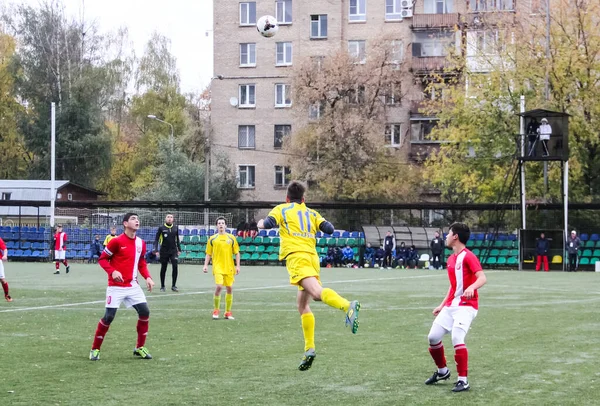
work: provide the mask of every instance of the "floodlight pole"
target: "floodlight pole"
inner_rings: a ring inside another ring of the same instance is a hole
[[[55,176],[55,169],[56,153],[55,149],[56,139],[56,133],[55,129],[56,125],[55,112],[55,102],[51,102],[51,169],[50,202],[50,228],[52,229],[55,224],[55,201],[56,197]]]
[[[519,163],[520,168],[521,188],[521,207],[522,221],[521,228],[526,230],[526,204],[525,181],[525,170],[524,161],[521,159]],[[525,111],[525,96],[521,94],[520,99],[520,139],[521,157],[525,157],[525,119],[523,115]]]

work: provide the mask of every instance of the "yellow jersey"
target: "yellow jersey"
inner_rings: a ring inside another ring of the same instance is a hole
[[[118,237],[115,235],[110,234],[108,235],[107,235],[103,243],[104,246],[106,247],[110,241],[111,240],[113,240],[111,239]]]
[[[326,221],[317,211],[309,208],[303,203],[285,203],[277,206],[269,213],[269,216],[275,219],[279,228],[280,239],[281,239],[280,245],[279,260],[286,258],[289,254],[296,252],[306,252],[316,254],[316,234],[321,224]]]
[[[233,255],[239,253],[239,246],[235,237],[228,233],[223,234],[216,234],[210,237],[207,243],[205,254],[212,256],[213,274],[231,274],[235,273],[235,267],[233,259]]]

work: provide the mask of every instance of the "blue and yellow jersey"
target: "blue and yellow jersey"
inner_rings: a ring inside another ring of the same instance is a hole
[[[239,246],[235,237],[228,233],[224,234],[216,234],[210,237],[207,243],[206,250],[206,254],[211,255],[212,256],[213,274],[235,274],[235,266],[233,256],[239,252]]]
[[[267,215],[275,219],[279,228],[279,232],[281,241],[279,257],[280,260],[295,252],[306,252],[316,254],[316,234],[321,224],[326,221],[317,211],[309,208],[303,203],[285,203],[277,206]]]

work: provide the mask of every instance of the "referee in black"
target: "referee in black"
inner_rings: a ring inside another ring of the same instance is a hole
[[[165,293],[165,280],[168,263],[171,262],[172,266],[172,291],[177,292],[178,290],[176,284],[178,273],[178,257],[181,252],[181,247],[179,238],[178,227],[172,223],[174,219],[172,214],[166,214],[165,223],[159,227],[157,231],[154,245],[156,250],[160,244],[159,254],[161,266],[160,278],[161,280],[161,286],[160,291]]]

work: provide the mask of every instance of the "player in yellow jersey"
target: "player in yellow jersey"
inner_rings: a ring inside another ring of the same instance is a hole
[[[103,244],[106,248],[111,239],[115,238],[116,236],[116,231],[117,233],[116,227],[111,227],[110,230],[110,234],[106,236],[104,241]]]
[[[236,239],[232,234],[226,233],[226,223],[225,218],[219,217],[216,222],[218,233],[210,237],[207,243],[206,250],[206,257],[203,269],[204,274],[208,272],[208,265],[212,257],[212,268],[216,286],[214,297],[214,302],[213,319],[219,319],[221,292],[224,285],[226,289],[226,311],[224,317],[226,319],[233,320],[234,318],[231,311],[233,299],[232,288],[234,281],[234,276],[240,273],[240,261],[239,246]],[[233,255],[235,255],[236,263],[234,269]]]
[[[350,325],[352,333],[356,334],[359,325],[358,320],[360,305],[358,301],[349,301],[330,288],[323,288],[319,277],[320,271],[319,258],[316,249],[316,234],[318,230],[328,234],[333,233],[334,227],[317,212],[307,207],[304,201],[305,188],[300,182],[294,181],[288,186],[286,203],[276,206],[265,219],[258,222],[258,229],[269,229],[278,227],[281,241],[279,260],[286,260],[287,269],[290,276],[290,284],[298,286],[297,304],[301,319],[304,338],[305,342],[304,355],[298,368],[302,371],[308,370],[316,356],[314,339],[315,319],[309,305],[311,300],[320,301],[334,308],[342,310],[346,313],[346,326]]]

